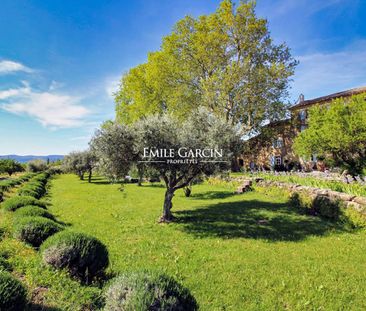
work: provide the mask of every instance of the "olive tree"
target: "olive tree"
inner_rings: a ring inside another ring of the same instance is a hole
[[[78,152],[72,152],[63,159],[63,165],[66,171],[73,172],[79,176],[80,180],[84,180],[84,175],[88,172],[88,182],[90,183],[91,181],[93,168],[96,166],[97,159],[94,153],[89,150]]]
[[[22,165],[18,162],[12,159],[0,159],[0,173],[7,173],[10,177],[13,173],[25,171]]]
[[[188,186],[194,178],[200,175],[210,175],[220,171],[230,169],[230,160],[240,145],[240,137],[238,129],[212,113],[202,108],[190,115],[182,124],[171,114],[157,114],[149,116],[129,126],[115,125],[111,127],[102,129],[97,132],[91,143],[92,147],[96,152],[108,175],[112,172],[117,176],[125,175],[133,164],[142,163],[148,167],[158,171],[165,184],[166,188],[162,215],[159,221],[168,222],[173,221],[172,208],[172,201],[176,191]]]
[[[119,125],[114,123],[107,126],[103,126],[98,130],[96,132],[90,143],[91,148],[98,158],[98,169],[110,180],[115,182],[121,180],[126,176],[137,159],[138,154],[137,147],[137,136],[132,127],[131,126]]]
[[[41,159],[36,159],[29,161],[27,164],[27,170],[31,172],[41,172],[47,170],[48,167],[47,162]]]

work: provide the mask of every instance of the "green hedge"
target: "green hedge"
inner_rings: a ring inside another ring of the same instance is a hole
[[[41,217],[53,220],[55,220],[55,217],[45,209],[38,206],[32,205],[27,205],[29,206],[25,206],[15,211],[15,215],[18,217]]]
[[[14,187],[23,183],[24,182],[29,180],[37,174],[31,173],[27,173],[29,174],[25,174],[17,178],[4,180],[5,181],[0,181],[0,191],[7,191]]]
[[[34,177],[27,183],[18,191],[18,195],[23,196],[31,196],[37,199],[41,198],[46,192],[46,187],[47,181],[50,175],[50,174],[45,172],[37,175]]]
[[[31,205],[38,206],[45,209],[47,205],[43,202],[38,200],[33,197],[29,196],[16,196],[11,198],[10,198],[3,202],[2,205],[3,208],[8,211],[14,211],[21,207]]]

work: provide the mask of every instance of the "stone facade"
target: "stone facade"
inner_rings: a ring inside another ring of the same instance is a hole
[[[295,135],[295,128],[290,119],[283,121],[268,125],[264,130],[261,135],[253,139],[249,140],[245,151],[239,159],[240,166],[253,169],[264,169],[268,170],[272,167],[277,166],[289,166],[298,161],[298,159],[292,150],[292,146]]]
[[[273,168],[290,169],[293,164],[300,165],[304,169],[308,171],[314,169],[323,169],[322,164],[317,161],[316,154],[309,159],[303,159],[296,156],[292,150],[293,140],[299,133],[307,128],[308,109],[316,105],[327,105],[331,104],[332,100],[339,98],[345,98],[345,100],[356,94],[366,93],[366,87],[362,87],[332,94],[309,100],[305,100],[303,95],[300,96],[296,104],[290,108],[291,118],[281,121],[272,123],[262,128],[261,134],[248,140],[242,156],[238,158],[238,162],[239,166],[249,169],[269,169]]]

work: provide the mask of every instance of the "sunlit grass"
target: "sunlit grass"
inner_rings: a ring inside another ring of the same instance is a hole
[[[231,190],[221,186],[205,185],[194,186],[192,198],[185,198],[181,191],[174,198],[173,209],[179,221],[168,225],[156,223],[161,211],[164,187],[146,185],[142,187],[132,184],[126,186],[123,192],[119,191],[119,185],[111,185],[99,178],[91,184],[79,181],[75,176],[63,175],[52,181],[50,209],[60,220],[70,224],[77,230],[91,234],[102,240],[109,248],[111,260],[110,271],[116,272],[146,269],[163,271],[175,277],[191,290],[196,297],[203,310],[316,310],[365,309],[366,245],[364,231],[347,232],[334,224],[320,219],[302,215],[288,209],[285,199],[254,192],[242,195],[233,195]]]

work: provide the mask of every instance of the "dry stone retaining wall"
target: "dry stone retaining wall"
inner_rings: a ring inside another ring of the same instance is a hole
[[[341,192],[335,191],[328,189],[324,189],[307,186],[303,186],[298,184],[287,183],[275,181],[267,181],[260,178],[253,179],[255,180],[258,186],[267,187],[277,187],[281,188],[286,189],[291,192],[298,192],[308,194],[310,197],[315,198],[319,196],[327,197],[331,200],[338,200],[344,203],[345,208],[351,208],[359,212],[364,215],[366,215],[366,197],[357,196]]]

